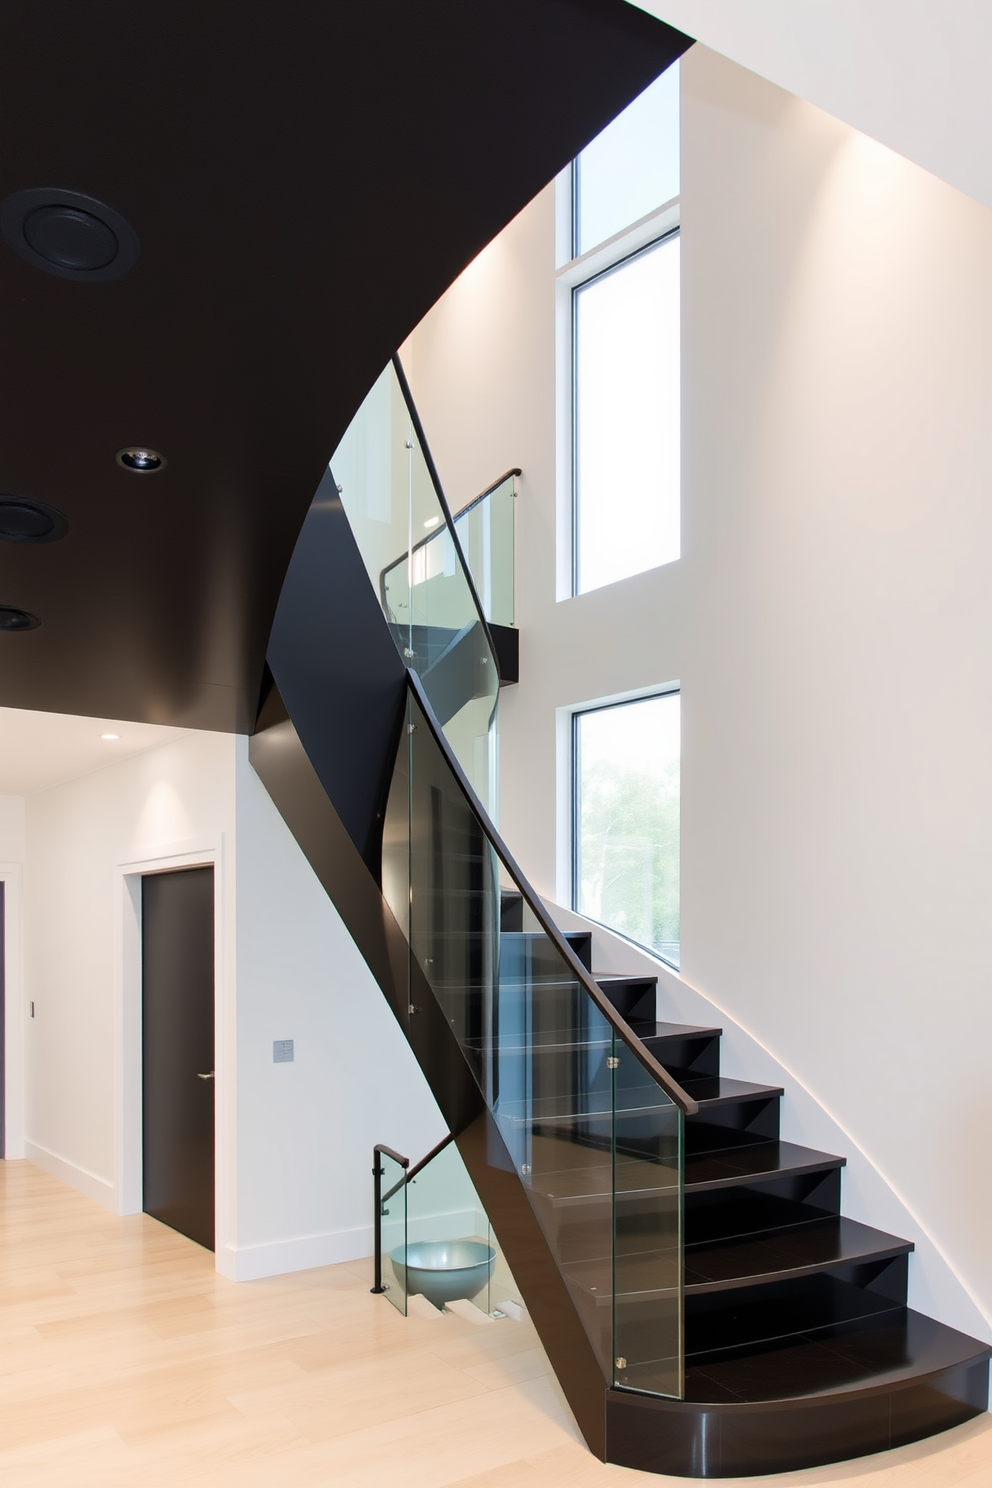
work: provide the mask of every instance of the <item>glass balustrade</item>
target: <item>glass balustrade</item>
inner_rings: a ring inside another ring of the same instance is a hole
[[[428,716],[429,702],[411,677],[406,729],[387,808],[384,893],[410,944],[409,1018],[425,995],[435,997],[469,1064],[607,1377],[618,1387],[678,1397],[682,1389],[682,1112],[663,1084],[668,1079],[618,1019],[595,984],[564,946],[441,747],[439,724]]]
[[[499,683],[498,668],[476,594],[452,528],[418,424],[396,366],[391,362],[374,384],[334,454],[329,466],[370,579],[380,597],[391,634],[406,665],[417,672],[452,750],[486,808],[495,812],[496,774],[494,719]]]
[[[452,523],[473,580],[485,619],[493,625],[512,626],[514,622],[515,571],[514,564],[516,472],[512,470],[458,513]],[[393,561],[381,574],[381,599],[386,612],[396,624],[411,610],[411,591],[416,605],[418,590],[434,589],[438,606],[444,603],[444,587],[454,561],[454,547],[447,528],[437,527],[418,542],[412,566],[404,554]]]

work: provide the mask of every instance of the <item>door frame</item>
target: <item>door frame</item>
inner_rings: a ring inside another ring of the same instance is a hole
[[[26,1013],[23,950],[22,864],[13,862],[0,862],[0,878],[5,888],[5,929],[4,940],[5,962],[5,994],[0,1014],[4,1019],[4,1048],[5,1148],[0,1157],[19,1159],[25,1156],[25,1103]]]
[[[224,933],[229,924],[233,933],[233,904],[228,904],[223,832],[218,837],[165,844],[139,851],[115,863],[116,949],[115,984],[115,1208],[120,1215],[139,1213],[143,1210],[142,995],[141,879],[146,875],[203,866],[214,868],[214,927],[215,1123],[215,1254],[233,1242],[233,1192],[235,1116],[235,1004],[233,934]]]

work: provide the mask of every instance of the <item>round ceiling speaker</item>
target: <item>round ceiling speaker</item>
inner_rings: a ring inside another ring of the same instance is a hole
[[[9,195],[0,209],[0,233],[10,248],[27,262],[53,275],[78,281],[104,282],[121,278],[136,264],[141,248],[136,234],[123,217],[105,204],[80,193],[52,188],[32,188]]]
[[[38,617],[24,610],[7,606],[0,605],[0,632],[11,632],[28,631],[38,628],[41,623]]]
[[[54,541],[64,536],[68,528],[68,523],[61,513],[46,504],[30,499],[0,494],[0,540],[23,543],[41,543]]]

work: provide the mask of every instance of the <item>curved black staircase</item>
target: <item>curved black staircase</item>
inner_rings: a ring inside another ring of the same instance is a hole
[[[384,614],[377,593],[382,564],[360,550],[344,501],[329,474],[316,498],[287,578],[269,649],[271,684],[251,745],[251,759],[360,947],[431,1084],[583,1433],[594,1453],[619,1465],[705,1478],[788,1470],[874,1452],[944,1430],[987,1409],[990,1348],[905,1307],[910,1243],[840,1216],[842,1159],[779,1140],[780,1089],[720,1076],[720,1029],[658,1023],[654,978],[595,975],[591,935],[561,935],[511,859],[458,761],[458,749],[479,756],[496,699],[494,654],[467,575],[455,609],[447,597],[417,631]],[[413,410],[408,450],[423,440]],[[454,725],[474,718],[469,744]],[[438,490],[438,511],[448,527],[452,520]]]

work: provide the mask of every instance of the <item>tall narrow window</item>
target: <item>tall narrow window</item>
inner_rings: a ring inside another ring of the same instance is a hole
[[[573,165],[573,259],[559,272],[571,289],[573,550],[573,593],[583,593],[677,559],[680,553],[680,386],[679,69],[675,64],[582,152]]]
[[[677,691],[581,712],[574,714],[574,907],[581,913],[649,947],[664,960],[678,969],[680,957],[680,702]]]
[[[577,538],[577,591],[582,593],[680,557],[680,471],[679,236],[674,234],[576,289],[574,293],[575,479]]]

